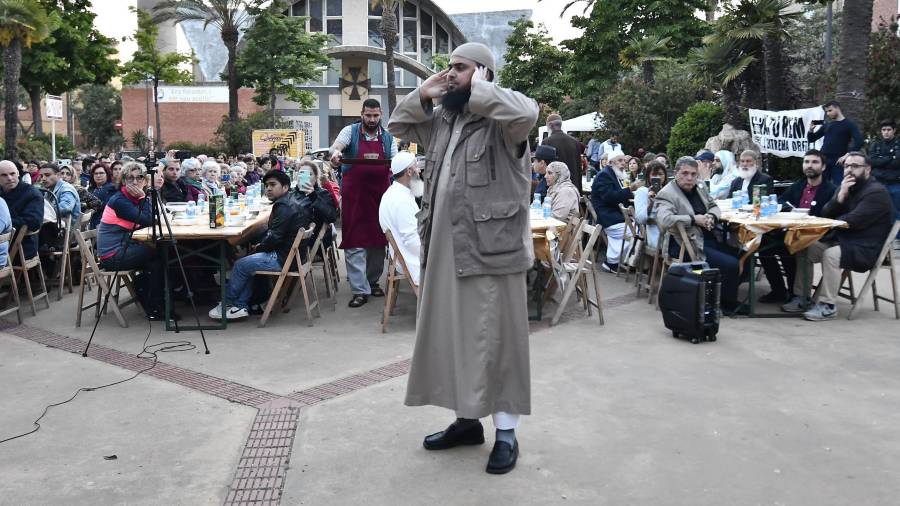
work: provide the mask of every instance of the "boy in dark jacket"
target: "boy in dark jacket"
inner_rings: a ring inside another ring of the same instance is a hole
[[[891,196],[895,212],[894,220],[900,220],[900,139],[896,135],[896,123],[892,120],[881,121],[880,127],[882,139],[871,143],[868,149],[868,154],[871,160],[873,177],[885,186]]]
[[[281,170],[273,169],[266,173],[263,179],[266,195],[273,203],[268,224],[268,229],[256,248],[256,253],[244,257],[235,262],[227,284],[225,300],[209,311],[209,318],[235,320],[249,316],[249,304],[253,289],[252,279],[255,271],[281,271],[299,229],[306,228],[317,219],[313,210],[323,206],[334,206],[331,197],[326,194],[323,199],[312,190],[313,197],[308,207],[302,206],[291,193],[290,180],[287,174]],[[310,191],[316,182],[312,181],[304,188]]]
[[[836,230],[835,240],[827,236],[809,247],[806,265],[806,279],[812,279],[812,263],[822,263],[823,278],[820,285],[820,295],[817,304],[804,313],[804,318],[811,321],[831,320],[837,317],[835,301],[840,286],[842,269],[848,269],[858,272],[865,272],[873,268],[892,225],[894,211],[890,196],[884,186],[871,175],[871,163],[865,154],[858,152],[849,152],[844,160],[844,178],[835,196],[823,207],[823,217],[846,221],[849,228]],[[787,312],[802,312],[806,302],[800,296],[796,296],[781,308]],[[801,293],[796,285],[795,292]]]

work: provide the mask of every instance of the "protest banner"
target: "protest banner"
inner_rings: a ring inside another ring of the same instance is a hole
[[[268,155],[272,149],[276,149],[280,155],[292,158],[298,158],[305,155],[305,132],[301,130],[269,129],[255,130],[252,133],[252,140],[253,154],[258,157]]]
[[[794,157],[801,157],[809,149],[819,149],[821,145],[821,139],[811,145],[807,140],[807,134],[811,120],[824,120],[824,110],[820,107],[803,109],[778,111],[770,111],[754,109],[749,109],[750,127],[753,142],[760,146],[761,152],[771,154],[781,158]]]

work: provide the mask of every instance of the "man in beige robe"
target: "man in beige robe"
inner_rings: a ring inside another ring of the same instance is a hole
[[[527,134],[537,121],[538,107],[533,99],[493,84],[495,66],[493,53],[483,44],[466,43],[452,53],[449,68],[432,76],[398,104],[387,127],[394,136],[426,146],[425,191],[418,219],[422,246],[422,289],[417,322],[417,337],[408,384],[406,405],[435,405],[454,410],[458,419],[445,430],[426,437],[423,444],[428,450],[442,450],[460,445],[485,443],[480,417],[492,415],[497,437],[485,471],[498,475],[513,470],[520,450],[514,433],[521,415],[530,414],[530,374],[525,273],[533,261],[528,211],[530,174]]]

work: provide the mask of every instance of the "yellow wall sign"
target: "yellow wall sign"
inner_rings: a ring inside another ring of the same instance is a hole
[[[272,149],[276,149],[279,155],[294,158],[298,158],[305,155],[305,131],[278,129],[265,129],[263,130],[253,130],[252,135],[253,154],[258,157],[268,155]]]

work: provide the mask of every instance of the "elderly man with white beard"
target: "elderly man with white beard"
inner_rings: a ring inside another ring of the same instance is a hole
[[[737,190],[748,191],[752,196],[752,190],[754,186],[761,185],[766,185],[766,194],[774,194],[774,180],[768,175],[763,173],[759,170],[761,154],[752,150],[744,150],[740,155],[737,176],[732,182],[728,195],[730,199]]]
[[[417,219],[416,215],[420,210],[414,198],[421,198],[424,192],[424,182],[421,178],[420,169],[413,154],[404,151],[399,153],[392,159],[391,170],[393,177],[393,182],[382,197],[379,209],[379,222],[383,231],[390,231],[410,272],[413,283],[419,286],[420,274],[421,241],[418,232]]]

